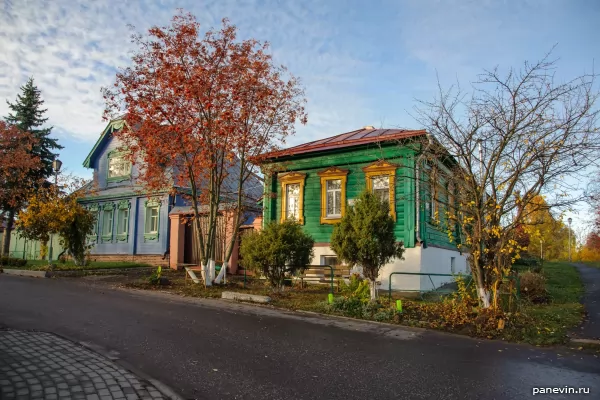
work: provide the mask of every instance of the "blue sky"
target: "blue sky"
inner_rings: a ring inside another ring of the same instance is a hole
[[[177,7],[181,7],[195,14],[204,27],[218,26],[222,17],[227,17],[239,27],[241,39],[251,37],[271,42],[274,57],[302,79],[307,91],[309,121],[288,144],[295,144],[367,126],[420,128],[410,115],[416,99],[431,99],[436,89],[436,73],[444,87],[458,81],[467,86],[483,68],[518,66],[525,60],[537,60],[557,43],[554,55],[559,58],[557,77],[566,79],[592,70],[594,62],[600,62],[600,2],[595,0],[433,1],[374,0],[370,1],[302,0],[175,1],[167,0],[94,0],[0,0],[0,117],[8,114],[4,99],[13,101],[27,77],[33,76],[45,99],[50,123],[65,148],[60,156],[69,170],[87,178],[92,174],[80,165],[103,129],[101,87],[113,81],[117,66],[128,66],[131,47],[127,25],[133,24],[139,32],[151,26],[168,24]]]

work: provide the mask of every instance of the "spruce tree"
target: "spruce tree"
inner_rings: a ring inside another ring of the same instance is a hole
[[[34,84],[33,78],[29,78],[26,84],[20,88],[22,93],[17,95],[15,103],[7,102],[10,110],[9,114],[5,119],[7,123],[18,127],[21,131],[30,133],[37,139],[36,144],[31,151],[31,157],[40,157],[40,167],[31,171],[23,181],[23,185],[30,185],[32,189],[36,189],[45,184],[46,180],[53,174],[52,164],[55,154],[51,151],[63,149],[55,139],[50,137],[52,127],[42,128],[48,119],[43,116],[47,110],[43,108],[44,102],[41,98],[41,92]],[[3,255],[8,255],[10,244],[10,237],[14,222],[14,218],[19,208],[12,205],[0,204],[3,213],[6,217],[6,223],[1,251]]]
[[[17,95],[16,103],[7,102],[11,111],[5,119],[8,123],[15,125],[23,131],[28,131],[37,139],[38,143],[32,150],[32,156],[39,156],[42,164],[39,170],[34,171],[33,181],[38,182],[42,182],[53,174],[52,165],[55,155],[52,150],[59,150],[64,147],[59,145],[57,139],[49,137],[53,127],[43,128],[41,127],[48,119],[43,116],[47,110],[43,108],[44,100],[41,99],[41,92],[34,84],[33,78],[29,78],[26,84],[21,87],[22,94]]]

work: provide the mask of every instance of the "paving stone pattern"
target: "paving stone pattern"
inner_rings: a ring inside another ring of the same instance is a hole
[[[154,386],[124,369],[112,361],[86,348],[51,334],[39,332],[8,331],[0,331],[0,399],[35,400],[39,399],[52,400],[97,400],[120,399],[124,400],[143,399],[164,399],[162,395]]]

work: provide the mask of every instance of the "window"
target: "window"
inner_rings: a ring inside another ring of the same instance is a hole
[[[103,241],[111,241],[112,239],[113,229],[114,203],[108,203],[103,206],[102,225],[102,237]]]
[[[337,256],[333,255],[324,255],[326,256],[321,256],[321,265],[335,266],[338,265],[338,260]]]
[[[429,215],[430,220],[434,221],[439,220],[438,197],[438,176],[437,171],[435,167],[432,167],[429,176],[429,195],[427,207],[428,207]]]
[[[326,180],[326,218],[341,218],[341,196],[342,188],[341,179],[336,179],[332,180]]]
[[[158,232],[158,225],[159,211],[158,206],[146,207],[146,226],[145,233],[149,233],[149,234]]]
[[[129,219],[129,213],[130,203],[128,200],[124,200],[119,202],[118,206],[117,219],[117,229],[116,234],[117,240],[123,241],[127,241],[128,237]]]
[[[384,200],[388,202],[390,211],[390,216],[396,221],[395,192],[395,180],[397,165],[383,160],[380,160],[363,168],[366,179],[367,189],[371,191],[383,201]]]
[[[118,213],[117,235],[126,235],[128,232],[128,228],[129,210],[125,209],[121,209]]]
[[[279,180],[281,184],[281,222],[290,219],[297,220],[300,224],[304,224],[303,210],[304,198],[304,185],[306,177],[306,174],[294,172],[291,172],[280,175]]]
[[[437,198],[438,202],[438,217],[441,223],[445,223],[447,220],[447,216],[446,214],[448,210],[448,195],[446,185],[442,182],[438,182],[438,194]]]
[[[145,208],[145,217],[144,240],[157,240],[159,235],[160,213],[160,204],[161,204],[159,200],[150,200],[146,201]]]
[[[98,204],[92,204],[87,207],[87,209],[93,214],[94,218],[93,229],[92,233],[88,235],[88,241],[90,242],[94,242],[97,240],[98,232],[99,212],[99,208]]]
[[[321,180],[321,215],[320,220],[321,224],[334,224],[339,222],[345,213],[346,203],[346,183],[348,171],[335,167],[331,167],[318,173]]]
[[[389,203],[390,199],[389,192],[389,175],[381,175],[379,176],[375,176],[371,178],[371,185],[373,194],[378,197],[381,201]]]
[[[111,152],[108,156],[108,180],[128,179],[130,175],[131,171],[131,164],[125,157],[125,153],[121,152]]]
[[[456,272],[455,269],[455,257],[451,257],[450,260],[450,270],[451,274],[454,274]]]
[[[301,185],[295,183],[286,185],[286,206],[285,215],[286,219],[298,220],[299,214],[300,187]]]

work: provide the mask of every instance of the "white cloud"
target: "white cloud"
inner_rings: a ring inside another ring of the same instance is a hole
[[[224,2],[220,1],[206,2],[200,5],[192,0],[187,4],[171,1],[140,1],[120,2],[105,0],[90,2],[86,0],[26,1],[8,2],[0,18],[0,47],[4,56],[0,64],[0,99],[14,100],[21,85],[32,75],[43,95],[48,111],[49,123],[55,126],[60,134],[93,143],[104,127],[102,119],[103,105],[100,88],[113,82],[116,68],[129,65],[131,46],[127,24],[135,25],[137,31],[145,31],[150,25],[168,25],[177,5],[193,12],[204,26],[219,26],[221,17],[227,17],[240,28],[240,38],[253,37],[272,42],[274,56],[278,62],[287,65],[294,74],[301,77],[307,88],[310,127],[301,129],[304,138],[337,133],[343,124],[353,129],[358,122],[359,112],[368,106],[351,93],[355,90],[356,75],[365,64],[353,58],[351,54],[333,50],[319,53],[320,48],[331,46],[328,39],[337,28],[322,22],[329,11],[320,1],[305,3],[272,1],[260,7],[260,1]],[[0,116],[6,115],[8,110],[4,101],[0,101]]]

